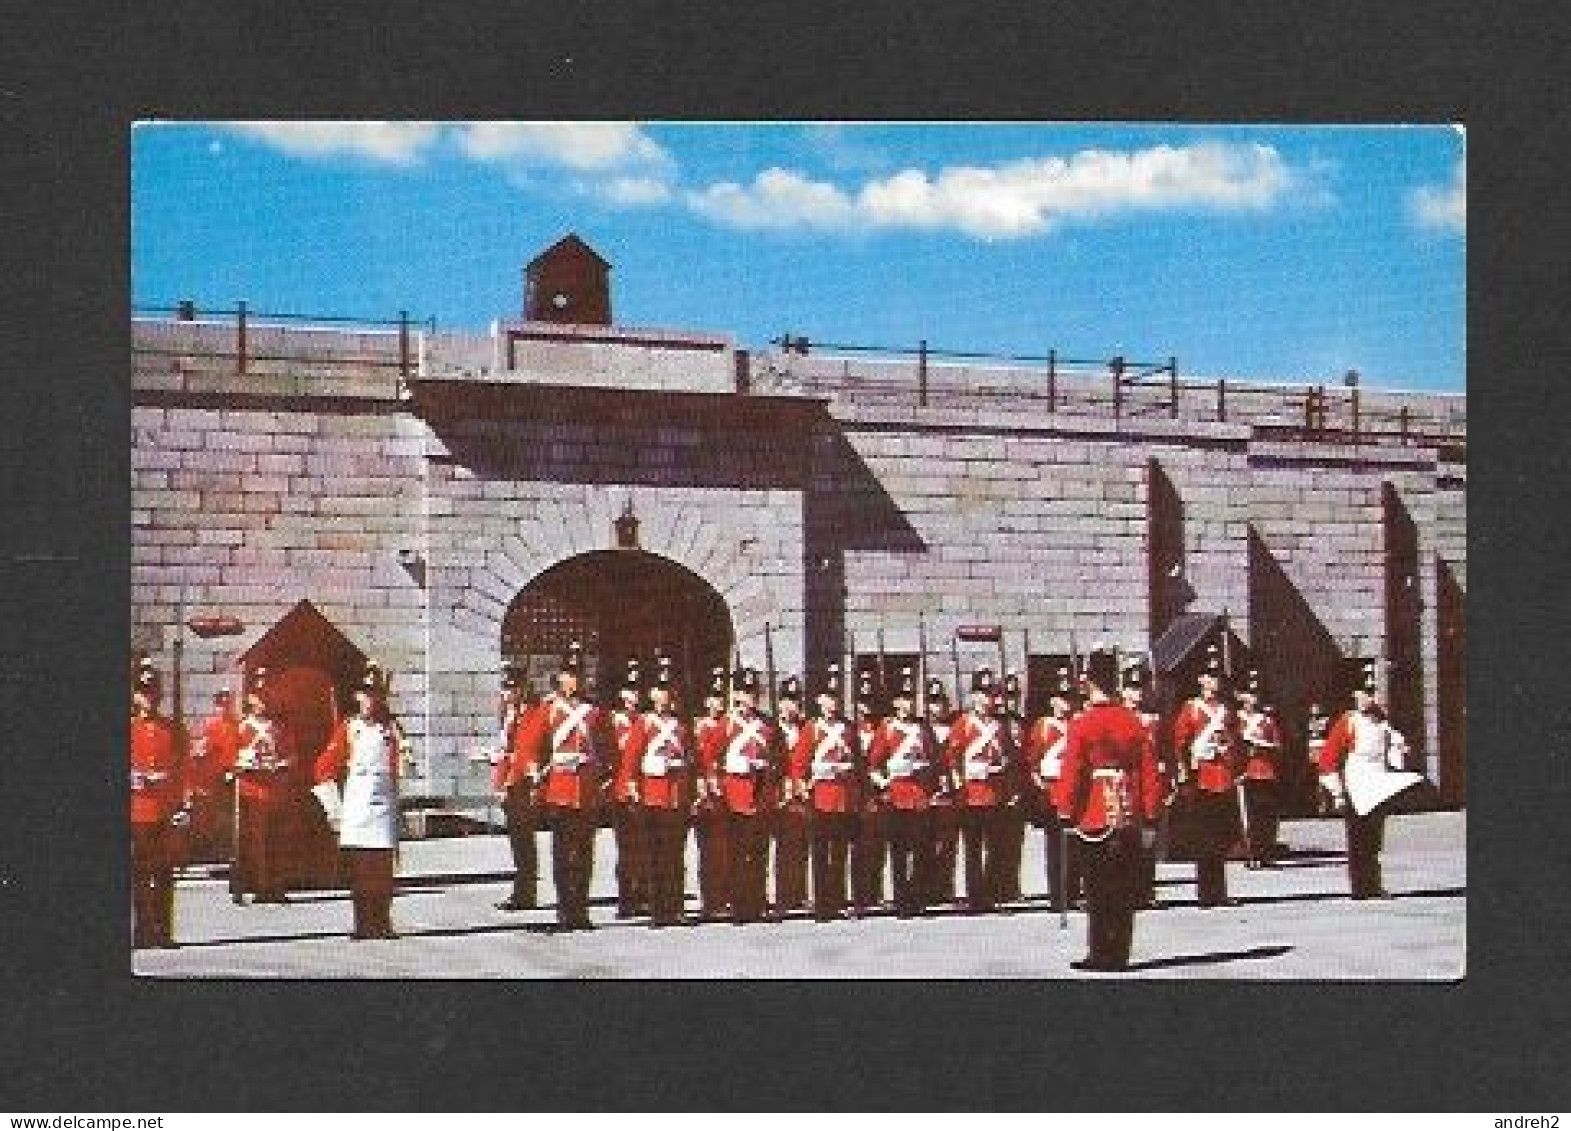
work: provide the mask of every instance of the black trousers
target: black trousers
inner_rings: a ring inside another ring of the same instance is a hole
[[[1127,965],[1132,941],[1134,917],[1142,892],[1142,852],[1138,831],[1124,830],[1099,841],[1081,841],[1079,853],[1082,859],[1088,917],[1088,963],[1102,968],[1122,968]]]
[[[1000,807],[999,864],[996,897],[1001,902],[1018,901],[1021,897],[1021,872],[1025,834],[1027,821],[1024,807],[1017,805]]]
[[[589,925],[588,900],[593,866],[593,852],[595,825],[594,815],[587,810],[563,806],[550,806],[549,811],[552,829],[553,877],[557,895],[557,917],[560,924],[575,927]]]
[[[787,911],[806,907],[808,900],[808,868],[809,848],[808,817],[805,807],[799,804],[780,808],[774,815],[774,855],[775,905],[778,910]]]
[[[760,919],[765,909],[768,854],[768,814],[733,813],[728,814],[727,824],[728,858],[732,918],[738,922],[751,922]]]
[[[857,909],[875,909],[882,903],[884,896],[888,835],[887,827],[888,819],[886,810],[880,807],[872,810],[864,810],[858,819],[857,832],[852,845],[852,902]]]
[[[933,867],[932,813],[928,810],[891,808],[886,815],[889,847],[889,866],[896,909],[899,914],[914,914],[925,908]]]
[[[1065,910],[1068,901],[1078,898],[1082,891],[1082,869],[1079,837],[1067,835],[1069,825],[1061,819],[1055,808],[1049,805],[1043,809],[1041,820],[1044,839],[1044,861],[1048,882],[1048,893],[1051,906],[1056,911]],[[1068,884],[1067,891],[1064,884],[1067,878]]]
[[[933,808],[934,863],[932,883],[928,898],[930,903],[950,902],[954,900],[956,892],[955,882],[960,835],[960,816],[961,808],[957,805],[940,805]]]
[[[140,948],[164,946],[173,942],[172,920],[174,883],[170,828],[165,821],[149,823],[132,823],[131,828],[133,947]]]
[[[811,819],[811,846],[813,905],[815,914],[821,917],[837,915],[845,909],[847,897],[850,847],[857,834],[857,815],[852,813],[815,812]]]
[[[1346,832],[1347,854],[1351,893],[1354,899],[1369,898],[1383,894],[1381,867],[1379,857],[1383,844],[1383,834],[1386,812],[1378,807],[1369,815],[1360,817],[1348,806],[1344,817]]]
[[[1246,797],[1249,811],[1249,832],[1247,846],[1250,862],[1262,862],[1267,861],[1274,849],[1279,828],[1279,784],[1273,780],[1246,779],[1245,784]]]
[[[648,909],[647,877],[648,873],[645,810],[640,804],[619,803],[613,809],[612,818],[617,857],[615,872],[618,892],[618,917],[627,917]]]
[[[352,938],[390,937],[393,933],[390,914],[394,890],[394,851],[390,849],[346,848],[340,849],[349,875],[354,917]]]
[[[999,808],[984,806],[965,806],[960,809],[960,828],[964,849],[965,889],[966,902],[974,909],[990,910],[996,903],[1001,851],[1002,827]]]
[[[1196,818],[1201,828],[1201,843],[1196,856],[1198,901],[1201,907],[1212,907],[1223,903],[1227,897],[1225,865],[1228,853],[1239,826],[1237,795],[1234,791],[1222,792],[1200,791],[1194,800]]]
[[[539,827],[539,809],[530,800],[528,785],[520,784],[508,789],[504,803],[504,813],[514,869],[511,898],[514,903],[529,907],[536,905],[539,871],[537,834]]]
[[[717,916],[725,912],[729,903],[728,835],[726,825],[728,814],[720,807],[701,810],[695,818],[694,827],[698,852],[699,884],[702,915]]]
[[[677,922],[682,917],[684,896],[685,848],[688,819],[682,810],[650,807],[642,810],[647,852],[647,894],[652,919],[655,923],[666,924]]]
[[[238,858],[230,876],[230,890],[233,897],[250,893],[260,900],[278,899],[285,894],[287,878],[284,840],[288,815],[283,804],[276,801],[265,802],[242,797],[240,801],[238,839]]]

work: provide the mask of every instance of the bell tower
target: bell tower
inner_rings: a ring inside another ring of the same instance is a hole
[[[524,319],[531,321],[609,326],[611,322],[609,275],[611,265],[573,233],[569,233],[530,262],[525,268]]]

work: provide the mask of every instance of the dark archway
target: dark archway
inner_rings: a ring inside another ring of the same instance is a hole
[[[670,560],[642,550],[622,549],[585,553],[563,561],[536,577],[514,598],[503,620],[501,646],[502,659],[526,671],[532,684],[543,690],[568,645],[575,639],[583,644],[590,693],[603,699],[613,693],[630,658],[638,658],[652,674],[657,653],[672,656],[689,707],[694,707],[713,667],[728,664],[735,649],[731,617],[723,598],[703,578]]]

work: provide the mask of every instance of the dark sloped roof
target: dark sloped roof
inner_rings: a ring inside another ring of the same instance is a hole
[[[612,266],[575,233],[571,232],[538,255],[527,264],[527,269],[532,269],[538,264],[547,260],[566,257],[588,257],[608,269]]]
[[[1152,665],[1157,673],[1168,673],[1180,666],[1206,639],[1223,620],[1222,613],[1186,613],[1177,617],[1153,644],[1151,649]]]
[[[366,662],[366,655],[308,600],[302,599],[237,658],[242,667],[275,666],[302,651],[319,656],[336,666],[357,669]]]

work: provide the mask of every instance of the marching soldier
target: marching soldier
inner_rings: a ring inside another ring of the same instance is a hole
[[[1145,694],[1149,679],[1148,673],[1138,660],[1127,665],[1123,673],[1121,692],[1123,705],[1136,715],[1146,730],[1157,760],[1159,783],[1162,787],[1164,801],[1168,787],[1163,779],[1163,760],[1160,750],[1162,743],[1161,719],[1157,713],[1145,710]],[[1142,884],[1140,906],[1150,908],[1156,907],[1156,872],[1157,854],[1156,837],[1143,837],[1141,870]]]
[[[782,794],[775,815],[775,910],[781,915],[808,907],[808,806],[805,796],[798,794],[794,779],[787,774],[781,781]],[[785,752],[794,751],[806,721],[803,713],[801,681],[791,675],[782,681],[777,694],[778,708],[776,720]]]
[[[766,906],[767,832],[773,789],[777,787],[780,770],[780,748],[777,728],[758,710],[759,674],[748,667],[734,674],[731,712],[709,733],[699,753],[707,775],[720,781],[726,820],[732,922],[739,925],[760,920]]]
[[[934,841],[933,876],[928,898],[929,904],[954,902],[956,893],[955,882],[959,837],[959,808],[957,802],[959,782],[942,753],[946,749],[954,715],[943,680],[937,677],[928,679],[926,690],[926,720],[940,752],[939,790],[934,796],[932,817]]]
[[[240,743],[235,763],[237,797],[236,858],[229,887],[234,903],[241,904],[246,893],[251,893],[255,904],[286,903],[284,860],[287,815],[293,791],[291,787],[297,755],[292,731],[270,712],[267,668],[258,666],[247,677],[244,715],[240,723]]]
[[[1017,902],[1021,897],[1020,875],[1027,818],[1022,790],[1012,790],[1010,799],[1002,808],[999,815],[1001,844],[999,882],[996,898],[1003,903]],[[1018,672],[1007,671],[1003,683],[1003,693],[998,707],[999,715],[1014,747],[1018,750],[1024,737],[1025,725],[1022,687]]]
[[[1385,818],[1395,796],[1425,781],[1422,775],[1404,770],[1407,747],[1404,737],[1389,724],[1379,699],[1377,675],[1374,660],[1364,663],[1361,682],[1353,691],[1354,708],[1341,714],[1333,723],[1319,755],[1320,780],[1344,815],[1351,894],[1353,899],[1385,898],[1379,858]]]
[[[228,827],[232,819],[228,784],[232,777],[240,743],[240,721],[230,690],[225,687],[214,694],[212,715],[203,723],[200,742],[195,745],[188,762],[186,779],[191,795],[191,836],[194,852],[203,860],[221,859],[232,834]]]
[[[1061,818],[1070,823],[1082,845],[1088,917],[1088,954],[1072,964],[1076,969],[1109,971],[1125,969],[1129,960],[1135,910],[1142,898],[1141,855],[1143,843],[1154,838],[1154,823],[1160,808],[1160,786],[1155,753],[1148,729],[1136,714],[1115,701],[1119,679],[1115,656],[1108,650],[1095,650],[1087,657],[1085,676],[1090,705],[1072,721],[1055,799]]]
[[[915,678],[909,666],[901,671],[892,700],[892,714],[877,727],[867,754],[870,781],[883,795],[886,809],[891,871],[896,914],[905,919],[924,911],[933,871],[931,801],[938,789],[942,763],[931,731],[915,713]]]
[[[1330,730],[1331,721],[1319,701],[1309,704],[1305,735],[1305,755],[1315,795],[1314,810],[1319,815],[1332,815],[1336,810],[1332,795],[1319,784],[1319,763],[1324,744]]]
[[[600,778],[607,764],[606,719],[599,708],[579,696],[583,664],[581,646],[575,641],[570,645],[557,676],[557,690],[543,702],[540,734],[535,753],[536,772],[543,777],[542,799],[552,831],[553,877],[557,894],[559,926],[567,930],[589,930],[592,926],[588,912]]]
[[[852,914],[858,915],[879,909],[883,902],[885,864],[887,853],[887,815],[883,801],[875,791],[866,789],[855,839],[852,846]],[[858,744],[864,756],[871,747],[879,722],[882,690],[876,669],[866,668],[859,673],[855,703]]]
[[[150,660],[142,659],[134,669],[129,740],[129,767],[133,948],[174,948],[173,924],[174,862],[171,831],[184,819],[182,770],[188,742],[181,726],[161,713],[162,679]]]
[[[538,785],[534,756],[540,742],[543,716],[537,703],[530,703],[521,675],[509,667],[502,675],[501,729],[494,757],[493,784],[501,799],[514,868],[511,892],[507,898],[496,904],[498,910],[509,912],[532,910],[537,906],[539,806],[536,794]]]
[[[648,901],[644,886],[647,869],[643,823],[644,809],[637,801],[634,768],[627,756],[637,737],[637,725],[642,716],[641,706],[642,682],[639,662],[633,658],[628,664],[626,675],[618,694],[619,706],[610,714],[617,759],[611,781],[611,809],[617,857],[615,872],[618,892],[617,919],[627,919],[647,909]]]
[[[1271,709],[1261,701],[1262,689],[1259,671],[1251,669],[1238,696],[1239,735],[1244,759],[1243,785],[1250,818],[1246,848],[1248,868],[1271,867],[1279,825],[1282,743],[1282,734]]]
[[[856,732],[840,712],[843,690],[839,665],[831,664],[820,680],[816,697],[818,716],[803,727],[791,757],[790,774],[799,797],[806,798],[812,810],[810,821],[814,919],[826,921],[845,913],[848,889],[850,849],[856,835],[862,799],[862,768]]]
[[[316,793],[336,831],[349,874],[353,908],[353,940],[397,938],[391,919],[398,826],[398,777],[404,751],[402,733],[387,706],[387,679],[378,664],[368,663],[360,684],[355,688],[356,714],[340,721],[314,764]]]
[[[1036,720],[1027,732],[1023,751],[1030,781],[1038,792],[1038,808],[1044,836],[1044,857],[1051,905],[1055,911],[1064,912],[1078,882],[1078,876],[1071,877],[1073,845],[1068,839],[1067,828],[1059,818],[1055,797],[1068,737],[1075,691],[1070,667],[1059,667],[1049,700],[1049,713]]]
[[[680,924],[683,915],[685,846],[689,812],[693,803],[697,758],[692,737],[682,718],[670,657],[660,657],[655,681],[649,692],[651,710],[641,718],[624,752],[623,774],[632,784],[632,800],[641,807],[647,859],[646,881],[652,928]]]
[[[1239,748],[1236,716],[1222,696],[1222,667],[1218,649],[1211,645],[1206,666],[1198,678],[1199,694],[1183,704],[1174,723],[1174,756],[1181,766],[1181,774],[1191,783],[1185,794],[1196,828],[1196,849],[1198,900],[1203,909],[1227,904],[1225,861],[1239,829],[1241,792],[1237,787]]]
[[[1012,768],[1017,754],[995,707],[996,684],[991,669],[980,668],[972,676],[970,709],[953,722],[945,753],[950,770],[961,779],[960,820],[965,860],[965,910],[974,913],[991,910],[995,906],[1001,851],[1000,813],[1012,794]]]
[[[701,914],[705,919],[716,919],[728,912],[730,884],[727,849],[726,814],[719,775],[711,771],[701,759],[696,785],[696,799],[693,818],[698,855]],[[727,680],[724,667],[715,667],[704,703],[705,714],[695,721],[694,738],[697,750],[702,751],[713,741],[712,735],[725,724]]]

